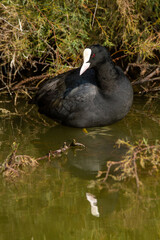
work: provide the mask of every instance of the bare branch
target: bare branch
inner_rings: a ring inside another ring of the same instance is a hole
[[[95,18],[98,6],[98,0],[96,0],[96,5],[93,17],[92,24],[92,29],[93,27]]]

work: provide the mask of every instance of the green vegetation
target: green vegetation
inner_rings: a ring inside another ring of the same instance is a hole
[[[160,4],[159,0],[150,1],[142,0],[137,1],[129,0],[115,0],[111,1],[107,0],[103,1],[83,0],[62,1],[58,0],[54,1],[48,0],[43,1],[31,0],[2,0],[0,4],[0,11],[1,15],[0,20],[0,49],[1,59],[0,63],[1,67],[0,74],[0,91],[6,90],[11,91],[26,86],[29,90],[36,86],[38,82],[48,77],[59,73],[80,65],[82,51],[86,45],[97,43],[107,46],[113,55],[113,58],[121,65],[130,61],[138,64],[140,74],[144,79],[148,73],[148,66],[140,65],[147,61],[157,64],[159,61],[160,42],[159,37],[160,19],[159,14]],[[127,70],[128,75],[131,72]],[[124,61],[119,62],[119,59]]]

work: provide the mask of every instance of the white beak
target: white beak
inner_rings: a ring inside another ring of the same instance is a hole
[[[81,75],[89,68],[90,64],[91,63],[86,63],[84,62],[80,70],[80,75]]]
[[[87,48],[86,48],[83,53],[83,59],[84,61],[82,66],[80,70],[80,75],[81,75],[89,68],[90,64],[88,61],[89,61],[91,54],[91,49]]]

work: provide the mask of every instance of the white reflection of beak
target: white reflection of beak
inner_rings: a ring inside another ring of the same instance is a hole
[[[88,61],[89,61],[91,54],[91,49],[87,48],[86,48],[83,53],[83,57],[84,61],[82,66],[80,70],[80,75],[81,75],[89,68],[90,64]]]
[[[97,205],[97,200],[94,195],[90,194],[91,193],[86,193],[86,197],[89,202],[90,202],[91,208],[91,214],[94,216],[99,217],[100,216]]]

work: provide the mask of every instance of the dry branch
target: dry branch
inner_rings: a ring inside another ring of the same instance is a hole
[[[23,85],[27,83],[32,82],[43,79],[44,80],[50,77],[52,75],[48,74],[43,74],[43,75],[31,77],[23,80],[20,82],[16,84],[12,87],[12,90],[17,90],[18,89]]]
[[[160,80],[160,77],[152,79],[153,76],[158,75],[160,74],[160,67],[157,67],[154,71],[149,74],[144,78],[136,81],[132,83],[133,85],[142,84],[146,82],[154,81],[159,80]]]
[[[108,170],[104,171],[99,171],[98,176],[96,177],[100,178],[104,173],[106,177],[98,179],[99,182],[105,183],[107,180],[109,176],[118,181],[124,180],[127,178],[134,178],[136,181],[137,188],[139,188],[142,184],[142,183],[139,178],[139,173],[140,169],[151,169],[154,171],[158,171],[158,169],[160,166],[160,145],[157,141],[155,145],[149,145],[147,141],[144,139],[139,141],[134,144],[131,144],[127,141],[125,141],[120,139],[116,142],[118,146],[124,145],[128,147],[128,150],[126,154],[121,161],[108,161],[106,165]],[[113,166],[117,167],[113,170],[114,174],[111,172]]]
[[[27,155],[19,155],[17,154],[18,148],[18,144],[14,142],[12,145],[12,152],[11,152],[0,166],[0,171],[3,175],[4,176],[10,178],[14,178],[20,176],[22,172],[25,173],[25,167],[27,166],[31,167],[35,167],[38,165],[38,161],[42,160],[47,159],[50,161],[51,161],[51,157],[54,158],[59,156],[63,156],[61,155],[66,152],[71,148],[75,147],[78,148],[83,149],[86,147],[82,144],[77,142],[76,141],[74,138],[70,145],[69,143],[68,146],[65,141],[63,145],[60,149],[59,149],[52,151],[51,149],[47,155],[37,158]]]

